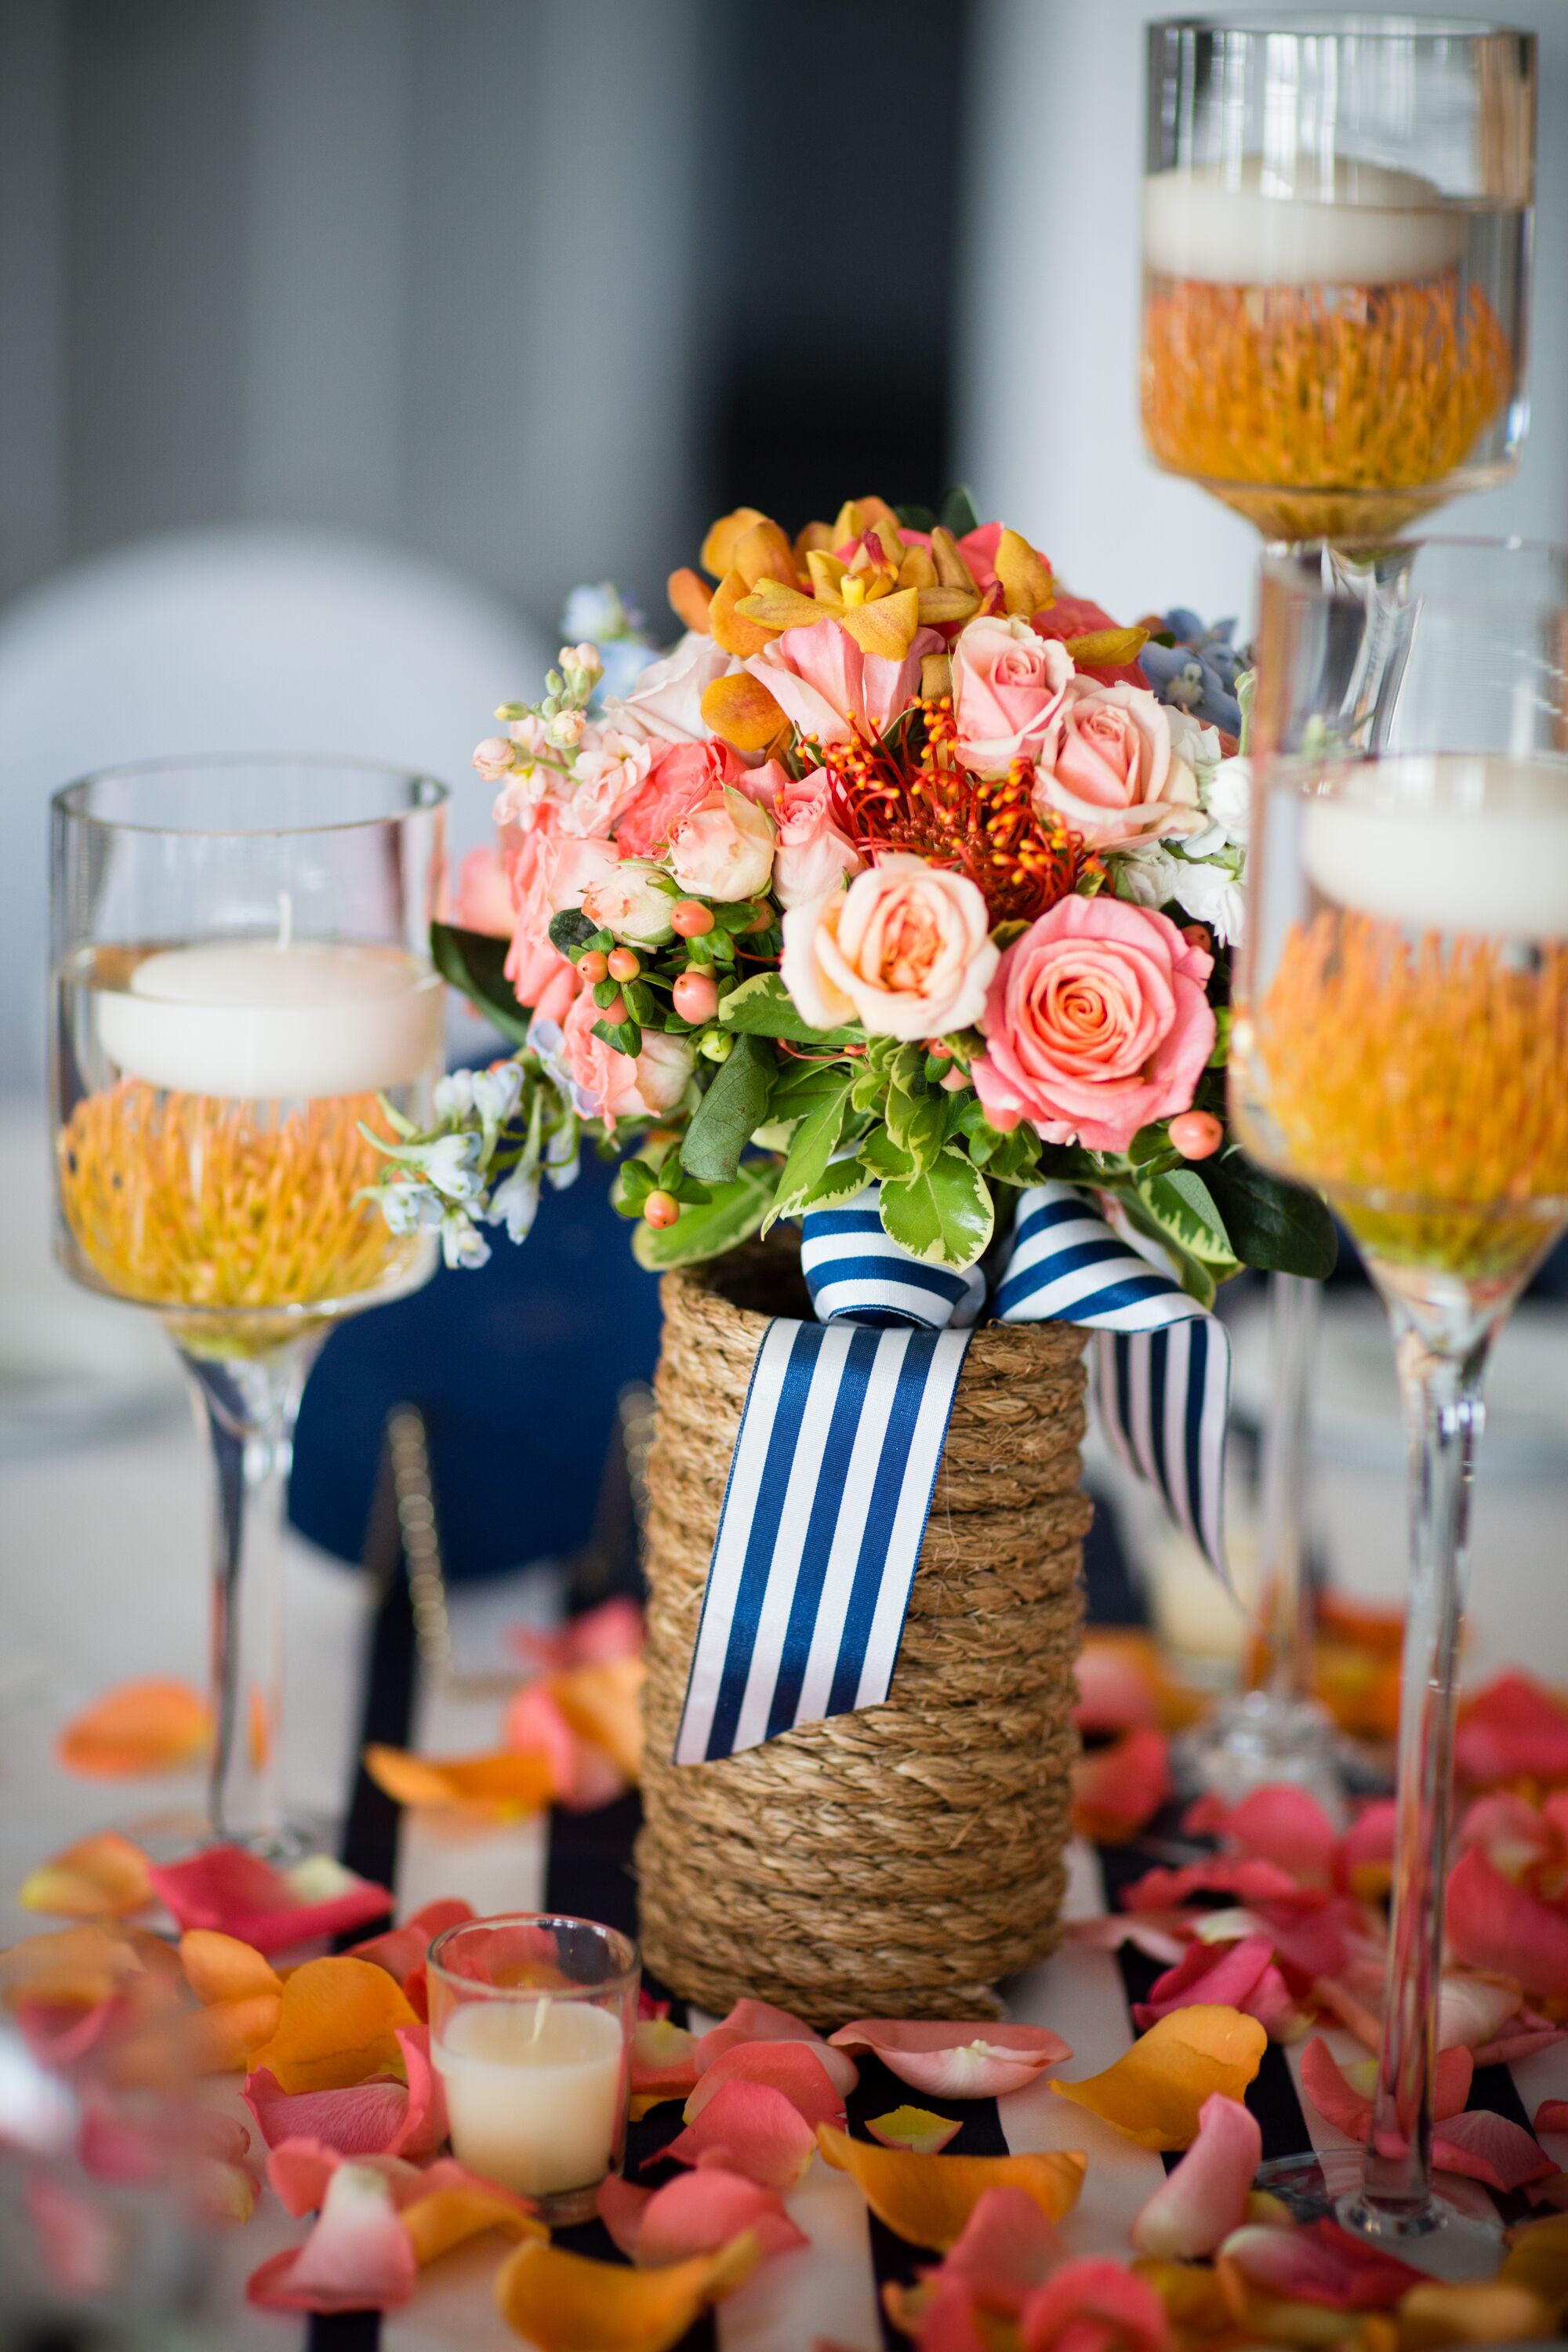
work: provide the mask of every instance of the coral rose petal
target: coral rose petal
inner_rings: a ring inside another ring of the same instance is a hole
[[[725,2019],[698,2040],[695,2054],[696,2072],[700,2074],[723,2052],[743,2043],[765,2042],[802,2042],[821,2046],[825,2039],[795,2014],[757,1999],[743,1997],[737,2000]]]
[[[753,2233],[764,2257],[790,2251],[809,2242],[786,2213],[779,2194],[750,2179],[720,2167],[705,2165],[660,2187],[642,2211],[633,2259],[643,2267],[660,2267],[719,2252],[744,2231]]]
[[[640,1655],[628,1655],[576,1664],[557,1675],[551,1685],[556,1704],[578,1738],[601,1752],[626,1780],[634,1783],[640,1778],[643,1741],[640,1694],[647,1675]]]
[[[1159,1725],[1159,1702],[1154,1684],[1143,1663],[1125,1647],[1097,1641],[1092,1628],[1086,1635],[1084,1647],[1075,1668],[1077,1698],[1073,1717],[1081,1734],[1087,1737],[1121,1733],[1136,1727]]]
[[[375,2074],[398,2071],[404,2063],[396,2034],[420,2023],[399,1987],[385,1971],[366,1961],[343,1956],[308,1961],[285,1980],[278,2032],[253,2057],[256,2069],[268,2069],[288,2094],[339,2088],[363,2083]]]
[[[1302,1892],[1293,1875],[1275,1864],[1257,1857],[1230,1857],[1216,1855],[1179,1868],[1153,1867],[1122,1891],[1123,1908],[1132,1912],[1169,1911],[1200,1895],[1228,1895],[1246,1905],[1298,1901]]]
[[[1447,1895],[1447,1938],[1452,1956],[1476,1969],[1514,1975],[1536,1999],[1556,1999],[1568,1993],[1568,1917],[1504,1875],[1480,1847],[1473,1846],[1462,1853],[1450,1874]]]
[[[684,2107],[684,2121],[694,2123],[727,2083],[737,2080],[771,2085],[784,2096],[811,2127],[821,2122],[843,2123],[845,2111],[842,2095],[816,2049],[805,2043],[786,2042],[742,2044],[721,2053],[697,2080]]]
[[[1454,2114],[1434,2127],[1433,2163],[1440,2170],[1465,2175],[1500,2191],[1510,2191],[1553,2174],[1558,2168],[1531,2135],[1509,2119],[1487,2109],[1480,2109]]]
[[[1342,2312],[1390,2309],[1424,2277],[1422,2273],[1370,2246],[1330,2219],[1293,2228],[1247,2226],[1234,2233],[1219,2250],[1222,2273],[1227,2269],[1253,2286],[1287,2301],[1320,2304]]]
[[[1322,2117],[1349,2137],[1364,2144],[1369,2139],[1373,2100],[1350,2081],[1324,2041],[1315,2036],[1301,2055],[1300,2078],[1303,2091]],[[1439,2053],[1434,2078],[1434,2113],[1440,2121],[1459,2115],[1470,2093],[1474,2063],[1471,2053],[1460,2047]]]
[[[406,1991],[409,1979],[423,1966],[430,1943],[448,1927],[472,1921],[477,1915],[469,1904],[460,1899],[449,1898],[428,1903],[398,1927],[352,1947],[346,1956],[368,1960],[388,1971]]]
[[[963,2127],[960,2122],[906,2104],[881,2116],[866,2120],[866,2128],[873,2139],[883,2146],[925,2155],[939,2154]]]
[[[304,1900],[289,1876],[238,1846],[217,1844],[176,1864],[151,1869],[152,1887],[183,1928],[212,1929],[233,1937],[265,1953],[283,1949],[305,1941],[349,1931],[384,1915],[393,1907],[389,1890],[335,1869],[333,1890],[321,1901]]]
[[[656,2192],[629,2182],[620,2174],[611,2173],[599,2186],[596,2198],[598,2215],[619,2251],[635,2262],[643,2217]]]
[[[768,2084],[732,2079],[723,2083],[698,2116],[676,2139],[656,2154],[692,2167],[709,2158],[767,2187],[783,2190],[795,2187],[808,2167],[816,2146],[812,2127],[783,2092]]]
[[[384,2178],[368,2167],[346,2163],[339,2167],[327,2183],[319,2220],[302,2246],[264,2262],[247,2284],[247,2301],[260,2307],[320,2313],[394,2309],[409,2301],[418,2276],[416,2256]]]
[[[1131,2271],[1110,2260],[1085,2258],[1066,2263],[1027,2299],[1021,2315],[1023,2352],[1055,2352],[1056,2347],[1093,2347],[1099,2352],[1168,2352],[1173,2341],[1163,2303],[1152,2286]]]
[[[1500,1676],[1463,1706],[1455,1738],[1455,1768],[1458,1779],[1478,1786],[1528,1778],[1549,1781],[1568,1778],[1568,1713],[1554,1693],[1516,1670]]]
[[[1198,1940],[1190,1946],[1178,1965],[1163,1973],[1150,1989],[1150,2000],[1133,2005],[1133,2020],[1140,2032],[1145,2031],[1162,2017],[1199,2001],[1224,2004],[1250,2012],[1249,2002],[1271,1962],[1273,1946],[1267,1937],[1248,1937],[1215,1946]]]
[[[976,2201],[961,2233],[945,2256],[937,2275],[942,2282],[962,2282],[984,2309],[1016,2314],[1028,2295],[1063,2260],[1063,2245],[1055,2225],[1026,2189],[1005,2186],[985,2189]]]
[[[873,2210],[895,2233],[916,2244],[945,2252],[958,2241],[978,2202],[987,2190],[1004,2187],[1022,2189],[1051,2221],[1061,2220],[1078,2200],[1087,2160],[1079,2151],[1051,2151],[1005,2157],[929,2156],[870,2145],[826,2124],[817,2129],[817,2144],[827,2163],[853,2177]]]
[[[287,2211],[296,2217],[321,2208],[331,2180],[347,2158],[318,2140],[300,2137],[284,2141],[268,2154],[266,2166],[267,2179]],[[368,2154],[352,2160],[359,2169],[374,2171],[386,2184],[395,2204],[400,2207],[424,2192],[429,2174],[402,2158]]]
[[[617,1658],[640,1656],[644,1640],[643,1615],[637,1602],[627,1596],[617,1596],[574,1618],[556,1631],[545,1633],[517,1627],[507,1635],[510,1646],[525,1663],[545,1674],[575,1665],[605,1663]]]
[[[424,2267],[457,2245],[485,2231],[496,2231],[509,2238],[543,2241],[549,2234],[528,2199],[473,2173],[451,2159],[443,2159],[413,2175],[411,2182],[399,2175],[392,2189],[418,2264]]]
[[[1533,2119],[1533,2127],[1536,2132],[1568,2133],[1568,2099],[1546,2099],[1538,2105]]]
[[[1262,2134],[1257,2120],[1242,2104],[1216,2094],[1203,2103],[1196,2138],[1138,2214],[1132,2228],[1132,2243],[1140,2254],[1174,2260],[1191,2260],[1214,2253],[1223,2241],[1244,2224],[1254,2176],[1262,2159]]]
[[[1331,1877],[1340,1840],[1336,1829],[1317,1800],[1300,1787],[1277,1783],[1255,1790],[1224,1816],[1223,1833],[1240,1853],[1274,1863],[1301,1884],[1327,1885]]]
[[[179,1940],[179,1957],[193,1993],[205,2005],[266,1994],[281,1995],[282,1980],[262,1954],[245,1940],[213,1929],[188,1929]]]
[[[1397,1810],[1393,1800],[1378,1800],[1366,1806],[1341,1840],[1334,1864],[1336,1882],[1343,1890],[1360,1900],[1377,1901],[1387,1892],[1391,1875]]]
[[[75,1842],[29,1874],[18,1890],[17,1899],[25,1909],[82,1919],[115,1917],[137,1910],[153,1899],[147,1856],[141,1848],[116,1832],[105,1831]]]
[[[1256,2074],[1268,2043],[1266,2032],[1256,2020],[1226,2006],[1200,2004],[1183,2008],[1158,2021],[1118,2062],[1100,2074],[1078,2083],[1053,2082],[1053,2092],[1087,2108],[1145,2147],[1161,2150],[1186,2148],[1197,2136],[1202,2104],[1215,2092],[1239,2101]]]
[[[1162,1731],[1149,1725],[1133,1727],[1108,1746],[1083,1753],[1075,1768],[1073,1821],[1077,1833],[1101,1843],[1125,1843],[1143,1828],[1172,1794],[1169,1741]]]
[[[695,2324],[705,2309],[744,2283],[761,2256],[758,2242],[748,2231],[717,2254],[655,2269],[632,2268],[593,2261],[552,2246],[531,2242],[521,2245],[503,2263],[495,2281],[495,2303],[504,2321],[537,2352],[668,2352]]]
[[[247,2077],[242,2093],[265,2143],[271,2149],[299,2137],[311,2139],[346,2158],[392,2152],[408,2115],[407,2085],[394,2081],[374,2081],[347,2087],[294,2095],[283,2094],[271,2072],[261,2068]]]
[[[482,1810],[501,1820],[521,1818],[548,1807],[555,1790],[552,1759],[542,1751],[504,1750],[475,1757],[430,1759],[384,1745],[367,1746],[363,1759],[370,1778],[396,1802],[409,1806],[463,1806]]]
[[[1003,2023],[978,2025],[972,2020],[953,2022],[862,2020],[841,2028],[831,2037],[834,2047],[869,2050],[900,2080],[930,2095],[960,2098],[998,2096],[1027,2085],[1046,2068],[1071,2057],[1070,2046],[1047,2029]]]
[[[57,1740],[57,1759],[67,1770],[91,1777],[118,1778],[176,1770],[189,1764],[204,1751],[209,1737],[209,1717],[204,1698],[186,1683],[171,1678],[147,1678],[123,1684],[103,1694],[65,1725]]]

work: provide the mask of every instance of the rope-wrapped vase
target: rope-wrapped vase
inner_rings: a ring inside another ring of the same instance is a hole
[[[662,1282],[664,1328],[648,1482],[645,1822],[637,1850],[642,1942],[650,1969],[674,1991],[716,2013],[752,1993],[825,2025],[865,2014],[930,2018],[996,2015],[995,1979],[1045,1958],[1058,1941],[1076,1752],[1074,1666],[1081,1635],[1081,1544],[1093,1512],[1079,1479],[1084,1418],[1084,1331],[1061,1324],[982,1327],[971,1340],[957,1389],[889,1701],[800,1727],[721,1759],[678,1766],[670,1761],[726,1482],[752,1370],[771,1315],[810,1311],[793,1250],[756,1245]]]

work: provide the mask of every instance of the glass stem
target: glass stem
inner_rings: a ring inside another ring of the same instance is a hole
[[[1306,1521],[1311,1387],[1321,1317],[1321,1284],[1306,1278],[1276,1273],[1269,1283],[1270,1389],[1261,1467],[1261,1538],[1268,1652],[1267,1691],[1272,1705],[1280,1711],[1310,1698],[1312,1611],[1307,1568]]]
[[[279,1842],[284,1819],[280,1773],[283,1691],[282,1536],[295,1418],[312,1346],[303,1341],[258,1357],[210,1359],[181,1350],[214,1464],[210,1696],[213,1738],[209,1772],[209,1830],[215,1840],[245,1843],[263,1851]]]
[[[1483,1419],[1479,1392],[1490,1332],[1462,1352],[1439,1352],[1394,1308],[1396,1351],[1409,1435],[1411,1468],[1411,1571],[1403,1667],[1394,1869],[1384,2034],[1361,2210],[1368,2224],[1396,2234],[1432,2227],[1431,2179],[1432,2105],[1449,1828],[1456,1686],[1473,1454]]]

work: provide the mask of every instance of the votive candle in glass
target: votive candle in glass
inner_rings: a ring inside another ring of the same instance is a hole
[[[557,2227],[587,2219],[595,2211],[597,2185],[623,2161],[640,1969],[637,1944],[611,1927],[577,1918],[543,1914],[523,1914],[462,1923],[435,1939],[427,1960],[431,2058],[443,2082],[453,2155],[469,2169],[537,2200],[542,2218]]]

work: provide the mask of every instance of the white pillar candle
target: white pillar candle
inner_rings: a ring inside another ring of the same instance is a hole
[[[1568,761],[1481,754],[1389,758],[1351,772],[1337,796],[1307,800],[1302,810],[1302,865],[1314,888],[1335,906],[1413,929],[1542,942],[1568,939]]]
[[[442,983],[427,966],[403,951],[342,943],[225,941],[158,950],[137,964],[125,989],[96,992],[97,1033],[103,1050],[123,1075],[165,1088],[229,1098],[322,1097],[382,1091],[405,1085],[441,1066],[444,1013]]]
[[[444,2082],[452,2152],[464,2166],[523,2195],[548,2196],[595,2185],[607,2174],[629,2083],[620,2017],[586,2000],[539,1998],[460,2001],[447,2012],[431,2054]]]
[[[1232,165],[1173,168],[1147,176],[1143,191],[1144,267],[1154,275],[1234,285],[1376,285],[1436,277],[1457,263],[1465,246],[1468,218],[1463,209],[1447,205],[1435,184],[1413,173],[1338,158],[1331,176],[1290,183],[1255,155]]]

